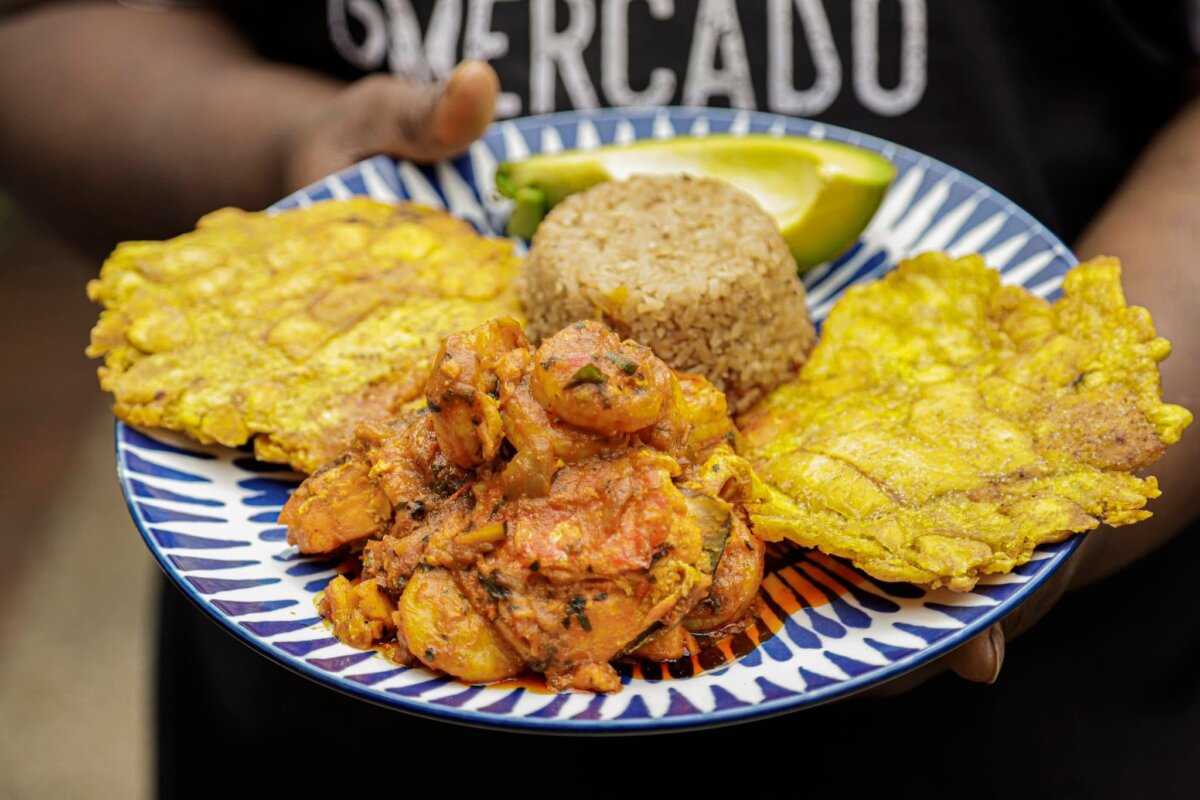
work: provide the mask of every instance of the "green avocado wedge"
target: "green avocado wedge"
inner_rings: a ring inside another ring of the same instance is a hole
[[[569,195],[610,180],[622,180],[636,174],[684,173],[724,180],[751,194],[775,218],[801,272],[835,257],[853,245],[879,207],[896,173],[890,161],[872,152],[841,143],[790,136],[752,135],[717,135],[641,141],[625,145],[612,145],[589,150],[537,155],[521,161],[501,163],[495,181],[499,193],[516,201],[507,227],[509,234],[529,239],[548,210]]]

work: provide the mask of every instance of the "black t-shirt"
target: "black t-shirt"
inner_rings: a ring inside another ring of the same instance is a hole
[[[890,139],[937,157],[1004,192],[1068,241],[1079,232],[1150,137],[1182,102],[1192,52],[1188,0],[430,0],[226,0],[227,10],[267,56],[351,78],[376,70],[432,80],[447,76],[461,57],[489,58],[502,80],[501,117],[603,106],[683,104],[744,107],[814,118]]]
[[[717,731],[618,742],[487,733],[383,711],[302,680],[240,646],[168,588],[164,593],[159,705],[160,787],[164,796],[307,792],[331,776],[346,793],[408,791],[441,780],[452,791],[573,791],[549,778],[550,765],[578,777],[581,787],[636,793],[651,769],[687,792],[704,791],[710,772],[750,782],[743,790],[812,792],[834,780],[841,791],[979,795],[1189,796],[1200,766],[1200,617],[1189,609],[1200,552],[1195,532],[1102,584],[1068,597],[1031,631],[1012,644],[1000,680],[993,686],[970,685],[948,675],[897,699],[853,701]],[[378,69],[428,79],[444,77],[461,57],[489,58],[502,78],[502,116],[606,105],[684,104],[741,106],[806,116],[888,138],[940,158],[1006,193],[1069,242],[1101,206],[1147,141],[1185,100],[1192,55],[1188,1],[1153,0],[560,0],[237,0],[224,6],[265,55],[350,78]]]

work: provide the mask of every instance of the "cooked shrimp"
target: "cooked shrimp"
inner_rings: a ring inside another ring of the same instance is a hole
[[[415,572],[400,599],[397,615],[399,626],[410,651],[428,667],[442,670],[468,682],[487,682],[501,680],[516,674],[525,666],[521,658],[509,648],[493,626],[475,610],[459,590],[451,573],[445,569]]]
[[[744,505],[751,478],[748,465],[734,453],[724,397],[702,377],[676,375],[647,349],[618,337],[598,323],[580,322],[548,339],[535,354],[513,321],[503,320],[448,338],[425,388],[429,409],[402,422],[363,426],[347,459],[314,476],[298,490],[290,511],[307,501],[307,514],[289,513],[290,534],[333,546],[365,536],[361,579],[333,581],[321,609],[340,639],[359,647],[376,644],[400,660],[414,659],[470,682],[497,681],[525,669],[543,672],[551,690],[620,691],[621,678],[608,662],[635,651],[640,657],[677,658],[693,645],[690,632],[736,622],[752,599],[762,571],[762,549],[745,525]]]
[[[535,400],[566,422],[609,436],[638,431],[654,425],[670,410],[674,378],[668,366],[648,348],[629,340],[622,342],[617,335],[599,322],[582,321],[569,326],[545,341],[535,353],[531,387]]]
[[[296,546],[304,553],[330,553],[350,542],[367,538],[387,530],[393,518],[393,508],[384,490],[371,475],[371,466],[361,447],[356,447],[322,467],[295,490],[281,511],[278,522],[288,527],[288,542]]]
[[[550,478],[559,465],[574,463],[625,447],[630,439],[626,433],[611,437],[556,420],[532,395],[528,375],[520,383],[502,395],[502,414],[505,435],[518,453],[504,469],[510,487],[509,496],[544,496],[548,491]]]
[[[495,456],[503,439],[502,423],[499,411],[499,379],[495,372],[496,363],[507,353],[515,348],[528,347],[528,341],[516,320],[507,318],[493,321],[466,332],[451,335],[443,342],[425,387],[425,396],[429,409],[433,414],[438,443],[452,463],[464,468],[474,467]]]

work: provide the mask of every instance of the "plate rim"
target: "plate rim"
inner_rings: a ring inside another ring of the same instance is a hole
[[[322,686],[390,710],[471,727],[518,732],[594,735],[643,733],[648,734],[717,727],[776,716],[845,699],[894,680],[931,663],[1005,617],[1027,602],[1077,550],[1087,533],[1074,535],[1054,545],[1059,549],[1041,561],[1042,567],[1009,596],[935,643],[868,672],[810,690],[739,707],[668,716],[631,719],[549,719],[501,714],[492,716],[401,695],[376,693],[353,681],[325,672],[301,659],[287,659],[276,652],[265,639],[250,632],[216,609],[176,570],[154,538],[131,493],[131,484],[121,452],[122,430],[140,430],[114,418],[114,453],[122,496],[143,541],[172,585],[201,611],[237,640],[273,663]],[[1009,214],[1020,219],[1032,234],[1045,236],[1054,252],[1073,265],[1078,259],[1060,238],[1025,209],[991,186],[936,158],[890,140],[821,121],[761,111],[683,106],[643,106],[639,107],[572,110],[498,120],[479,138],[481,142],[505,124],[537,129],[559,122],[583,120],[626,120],[679,113],[725,120],[743,116],[782,124],[797,123],[835,133],[834,140],[868,144],[877,152],[906,152],[915,162],[935,165],[945,174],[956,173],[994,196]],[[364,164],[379,159],[400,163],[399,159],[375,155],[280,198],[267,211],[324,184],[329,178],[358,172]],[[476,685],[461,682],[466,689]]]

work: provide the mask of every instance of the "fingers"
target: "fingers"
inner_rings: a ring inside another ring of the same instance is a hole
[[[948,669],[966,680],[990,684],[997,680],[1003,664],[1007,638],[1015,638],[1049,611],[1062,595],[1070,583],[1079,559],[1077,552],[1028,598],[1000,623],[996,623],[948,654],[920,668],[871,690],[868,694],[881,697],[894,696],[911,690]]]
[[[451,153],[460,152],[481,136],[493,119],[496,99],[500,88],[497,75],[489,63],[478,61],[467,61],[458,66],[445,87],[436,109],[433,128],[435,142],[441,144]]]
[[[949,669],[961,678],[974,682],[991,684],[997,680],[1003,663],[1005,652],[1005,636],[1000,623],[996,623],[948,654],[914,671],[879,686],[867,692],[867,696],[882,697],[892,697],[912,690]]]
[[[370,77],[359,83],[364,88],[354,115],[361,120],[360,147],[363,157],[380,153],[418,161],[434,161],[460,153],[484,132],[492,120],[499,83],[494,71],[486,62],[468,61],[459,65],[444,84],[436,85],[389,76]]]
[[[1005,635],[1000,624],[996,623],[944,657],[945,665],[958,676],[970,681],[990,684],[995,682],[999,675],[1005,655]]]
[[[492,120],[500,83],[494,71],[486,62],[468,61],[461,63],[443,84],[433,84],[387,75],[372,75],[337,90],[328,102],[301,116],[296,126],[284,140],[282,156],[282,181],[285,191],[295,190],[378,153],[426,163],[457,155],[483,134]]]

